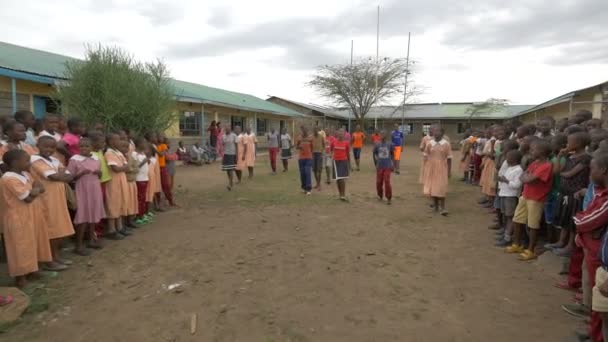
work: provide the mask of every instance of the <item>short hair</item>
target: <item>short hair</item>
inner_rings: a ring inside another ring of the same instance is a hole
[[[103,133],[96,131],[92,131],[86,134],[93,142],[97,141],[101,141],[105,139],[105,137]]]
[[[538,121],[540,122],[541,121],[550,121],[553,126],[556,122],[555,118],[551,116],[545,116],[541,117]]]
[[[89,137],[81,137],[79,141],[79,145],[80,145],[84,143],[92,144],[92,139]]]
[[[511,156],[516,159],[516,160],[518,164],[521,163],[522,157],[523,159],[523,154],[517,149],[513,149],[515,150],[509,150],[511,151],[507,152],[506,157],[507,159]]]
[[[589,131],[589,134],[592,141],[599,141],[603,140],[608,139],[608,130],[602,129],[603,128],[599,128],[597,129],[593,129]]]
[[[573,116],[583,119],[583,121],[587,121],[591,119],[592,119],[593,115],[591,111],[584,109],[580,110]]]
[[[14,118],[16,121],[23,122],[27,116],[32,115],[33,117],[33,113],[31,111],[27,110],[19,110],[14,113]]]
[[[568,126],[565,130],[565,133],[568,135],[579,132],[583,132],[587,131],[581,126],[577,124],[573,125]]]
[[[6,152],[3,156],[2,161],[7,165],[10,167],[15,161],[21,159],[19,158],[29,157],[29,156],[25,151],[18,149],[14,149]]]
[[[47,136],[43,135],[38,138],[38,144],[40,144],[46,142],[56,142],[56,141],[53,137],[49,136]]]
[[[68,129],[72,130],[72,129],[77,127],[78,126],[82,124],[82,120],[78,118],[70,118],[69,120],[68,118],[67,125]]]
[[[3,127],[4,133],[5,134],[6,134],[10,131],[14,130],[14,128],[18,125],[23,125],[22,123],[14,120],[13,120],[6,122]]]
[[[608,152],[600,150],[597,150],[597,151],[593,153],[593,159],[597,165],[601,168],[608,169]]]
[[[517,141],[513,140],[505,140],[502,144],[502,149],[505,150],[515,150],[519,149],[519,144]]]
[[[526,136],[529,135],[533,135],[536,130],[536,126],[532,124],[526,124],[528,125],[523,125],[518,127],[517,130],[522,130],[522,131]]]
[[[544,156],[549,156],[551,153],[551,146],[549,142],[547,140],[543,139],[534,139],[530,144],[531,146],[534,145],[539,149]]]
[[[569,133],[568,137],[572,136],[575,140],[580,146],[585,147],[589,145],[591,141],[591,139],[589,133],[585,132],[578,132],[570,134]]]
[[[552,143],[557,145],[563,148],[564,147],[567,145],[567,135],[566,135],[562,133],[559,133],[552,137]]]

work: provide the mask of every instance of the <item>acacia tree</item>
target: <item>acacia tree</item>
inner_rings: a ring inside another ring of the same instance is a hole
[[[468,125],[470,129],[472,123],[472,119],[482,114],[490,114],[498,112],[504,109],[509,103],[509,101],[505,99],[491,98],[483,102],[474,103],[467,108],[466,112],[468,115]]]
[[[175,119],[172,109],[174,104],[174,93],[170,81],[168,69],[162,61],[157,61],[153,63],[143,63],[135,60],[130,54],[116,47],[88,46],[85,61],[67,61],[65,76],[69,81],[58,87],[53,97],[70,116],[76,116],[82,118],[85,123],[103,122],[108,130],[127,128],[139,133],[154,130],[165,131]]]
[[[361,60],[353,64],[342,64],[319,66],[311,81],[307,83],[313,87],[323,96],[327,98],[339,107],[346,107],[351,110],[359,125],[364,126],[364,121],[372,106],[403,93],[404,89],[404,76],[408,68],[404,59],[393,59],[385,58],[381,64],[368,60]],[[405,98],[416,93],[416,88],[408,86],[408,93]]]

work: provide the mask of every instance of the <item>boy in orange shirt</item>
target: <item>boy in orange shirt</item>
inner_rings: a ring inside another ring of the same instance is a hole
[[[357,169],[357,171],[360,171],[360,160],[361,150],[363,146],[364,141],[366,137],[364,133],[363,133],[360,125],[356,125],[356,130],[352,135],[352,140],[353,154],[355,161]]]

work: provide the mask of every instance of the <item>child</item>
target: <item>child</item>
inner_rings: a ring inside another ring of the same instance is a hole
[[[554,230],[553,223],[556,209],[558,202],[560,183],[560,171],[566,163],[566,156],[559,156],[560,151],[567,147],[567,136],[561,133],[559,133],[552,137],[552,153],[551,162],[553,165],[553,181],[551,191],[546,201],[544,211],[544,216],[549,235],[553,235]],[[556,243],[549,243],[544,246],[548,251],[565,246],[566,241],[560,241]]]
[[[246,129],[245,133],[241,135],[241,140],[243,144],[244,149],[242,155],[239,155],[248,171],[248,179],[252,179],[254,175],[254,171],[256,156],[256,148],[257,140],[256,135],[252,133],[250,125]]]
[[[356,130],[352,135],[352,143],[353,155],[355,160],[356,168],[357,171],[360,171],[360,157],[364,142],[366,137],[364,133],[363,133],[360,125],[356,125]]]
[[[574,221],[578,235],[577,241],[585,249],[585,263],[589,284],[593,287],[592,302],[592,310],[590,321],[590,336],[592,341],[602,341],[602,334],[608,335],[608,329],[606,299],[608,285],[606,281],[606,269],[608,250],[608,234],[604,233],[608,223],[608,193],[607,189],[608,183],[608,154],[603,151],[597,151],[594,155],[590,165],[591,180],[595,185],[595,196],[587,208],[576,215]]]
[[[159,153],[157,148],[158,138],[157,134],[153,132],[148,132],[145,136],[149,144],[150,149],[152,154],[155,158],[155,162],[149,165],[154,169],[150,171],[150,177],[154,177],[154,181],[150,181],[149,186],[150,187],[154,197],[154,207],[155,211],[163,211],[161,204],[162,181],[160,161],[162,156]]]
[[[312,140],[312,151],[313,155],[312,164],[312,169],[314,173],[316,184],[315,189],[321,191],[321,184],[323,165],[323,155],[325,148],[325,137],[320,134],[320,128],[316,127],[313,133]]]
[[[83,133],[84,127],[80,119],[76,118],[70,118],[67,122],[68,131],[63,137],[58,146],[58,151],[64,156],[65,160],[69,160],[73,156],[79,154],[79,141]]]
[[[551,117],[543,117],[538,121],[536,126],[537,130],[536,134],[535,135],[540,138],[550,140],[552,136],[556,135],[553,131],[555,124],[555,120]]]
[[[232,191],[233,185],[234,171],[236,167],[238,157],[237,152],[236,140],[237,138],[236,134],[232,132],[230,127],[226,126],[224,135],[221,138],[220,145],[222,145],[224,153],[222,160],[222,170],[226,171],[228,179],[228,185],[227,187],[228,191]]]
[[[488,189],[490,189],[489,185],[488,185],[491,174],[495,169],[495,164],[493,158],[494,149],[494,145],[496,141],[495,132],[495,127],[491,127],[487,132],[487,138],[482,151],[482,159],[480,180],[479,183],[482,188],[482,192],[484,195],[484,199],[478,203],[489,208],[493,202],[493,195],[491,196],[487,194]]]
[[[383,134],[380,133],[378,129],[375,129],[374,132],[371,137],[372,142],[374,145],[374,146],[380,143],[381,143]]]
[[[533,160],[533,159],[530,152],[530,147],[533,142],[538,140],[540,138],[533,136],[526,136],[522,141],[520,145],[520,151],[522,154],[522,160],[521,165],[524,170],[527,170],[527,168]]]
[[[433,128],[433,139],[427,145],[424,153],[426,160],[427,169],[423,187],[423,192],[426,196],[430,196],[433,200],[434,204],[434,210],[444,216],[448,215],[445,205],[445,198],[447,194],[448,182],[451,175],[452,154],[451,150],[451,146],[449,142],[443,138],[444,132],[443,127],[437,126]]]
[[[350,164],[350,148],[348,140],[345,140],[345,134],[344,127],[338,131],[336,140],[332,142],[331,148],[333,160],[333,176],[336,181],[340,199],[346,203],[347,199],[345,194],[346,180],[349,176]]]
[[[420,184],[424,184],[424,180],[426,179],[425,173],[426,169],[426,159],[424,155],[424,153],[426,149],[427,144],[432,140],[432,125],[430,129],[429,127],[429,134],[423,134],[419,147],[422,154],[421,164],[419,178],[419,182]]]
[[[400,173],[400,164],[401,154],[403,149],[404,143],[404,134],[399,129],[399,125],[395,123],[394,128],[391,134],[392,142],[394,149],[394,164],[395,172],[398,176]]]
[[[40,196],[39,200],[43,203],[47,230],[50,241],[53,260],[58,263],[66,265],[72,264],[68,261],[61,259],[60,254],[60,249],[63,239],[74,234],[74,230],[67,205],[65,187],[67,183],[71,182],[73,177],[53,155],[56,151],[57,142],[52,136],[39,136],[38,143],[39,154],[32,156],[31,161],[32,163],[31,168],[34,178],[44,186],[46,192]]]
[[[23,125],[26,130],[26,136],[24,140],[26,144],[33,147],[36,146],[36,135],[34,131],[34,128],[36,124],[36,119],[32,112],[25,110],[20,110],[14,113],[14,120],[19,123]]]
[[[483,150],[488,138],[491,134],[488,129],[485,133],[481,132],[478,132],[478,138],[474,145],[474,153],[472,157],[473,159],[472,165],[473,171],[472,184],[477,186],[480,185],[481,171],[482,173],[481,166],[483,159]]]
[[[187,165],[190,161],[190,156],[183,142],[184,141],[179,141],[178,144],[178,148],[177,153],[180,161],[182,161],[184,165]]]
[[[585,132],[578,132],[568,136],[568,140],[567,147],[559,152],[558,158],[566,158],[566,162],[563,166],[560,164],[555,165],[559,168],[556,172],[560,172],[560,187],[556,211],[556,220],[554,223],[556,227],[561,229],[560,236],[560,245],[554,248],[553,253],[559,256],[568,257],[575,247],[574,240],[575,235],[573,217],[578,211],[582,210],[582,200],[574,194],[588,187],[589,182],[590,164],[592,157],[586,153],[586,149],[590,142],[589,134]]]
[[[279,144],[280,136],[273,127],[270,133],[266,134],[268,144],[269,156],[272,172],[273,175],[276,174],[276,161],[279,149]]]
[[[95,227],[105,216],[103,196],[101,189],[100,178],[102,174],[100,161],[96,155],[92,153],[93,146],[92,141],[88,138],[81,138],[79,141],[79,154],[72,156],[69,161],[68,168],[69,172],[73,175],[76,183],[75,188],[77,203],[77,209],[74,218],[74,223],[76,226],[76,246],[74,252],[79,255],[88,255],[89,253],[86,249],[84,243],[85,234],[88,234],[88,241],[86,247],[94,249],[101,249],[102,247],[96,238]]]
[[[62,139],[62,135],[58,132],[59,128],[60,119],[57,114],[47,113],[44,119],[44,130],[40,132],[39,137],[46,136],[52,137],[57,143]]]
[[[505,232],[506,226],[506,222],[505,217],[501,210],[502,206],[502,202],[498,193],[495,199],[496,220],[496,224],[488,228],[498,230],[496,233],[500,242],[502,240]],[[519,146],[517,142],[513,140],[506,140],[500,146],[501,150],[499,155],[498,153],[496,159],[497,163],[495,163],[501,167],[497,171],[497,189],[500,184],[498,180],[498,174],[501,168],[507,168],[506,157],[506,153],[507,153],[513,150],[517,150]]]
[[[140,228],[135,222],[135,219],[139,211],[138,195],[136,182],[136,178],[139,171],[139,165],[138,161],[134,159],[129,151],[130,149],[130,140],[124,141],[124,140],[119,143],[119,150],[123,155],[127,162],[128,170],[125,172],[127,181],[127,187],[124,189],[126,197],[126,207],[127,215],[123,217],[123,222],[126,227],[131,228]]]
[[[4,244],[7,257],[9,275],[16,278],[16,286],[23,289],[27,284],[27,276],[33,276],[38,270],[38,261],[51,262],[52,257],[47,237],[36,233],[35,209],[32,202],[36,201],[38,196],[44,193],[44,188],[39,182],[35,182],[27,171],[30,167],[30,156],[22,150],[15,149],[3,154],[3,162],[6,166],[6,171],[0,180],[0,203]]]
[[[514,148],[506,152],[506,159],[502,164],[501,168],[498,174],[498,194],[500,201],[500,210],[504,218],[504,222],[505,226],[504,233],[500,240],[494,245],[498,247],[508,247],[511,243],[512,225],[512,221],[520,194],[522,184],[520,179],[524,171],[520,165],[522,156],[520,151]]]
[[[158,203],[157,191],[160,187],[159,181],[159,170],[158,163],[155,151],[147,139],[146,141],[145,152],[147,157],[149,161],[148,168],[148,182],[146,198],[147,206],[148,210],[147,215],[150,220],[155,216],[154,212],[157,211],[157,212],[161,210],[159,201]]]
[[[138,205],[137,216],[135,222],[138,225],[143,225],[149,223],[151,219],[147,216],[148,210],[148,203],[147,199],[149,179],[149,165],[150,161],[146,155],[147,145],[147,141],[141,137],[135,140],[135,151],[131,152],[131,157],[135,162],[137,167],[137,171],[135,179],[137,190],[137,201]]]
[[[129,236],[132,234],[127,227],[123,227],[121,217],[128,215],[128,202],[129,198],[126,172],[129,171],[129,167],[123,154],[119,151],[121,142],[119,134],[115,133],[110,133],[107,137],[107,148],[105,153],[105,157],[113,178],[106,184],[106,211],[108,223],[108,236],[112,239],[118,235]]]
[[[281,140],[281,158],[283,166],[283,172],[287,172],[288,170],[288,162],[290,158],[291,160],[292,154],[292,140],[290,136],[287,132],[287,131],[286,127],[282,129]]]
[[[171,207],[176,207],[176,206],[173,200],[173,196],[170,185],[170,176],[167,167],[166,155],[168,154],[169,146],[166,144],[164,135],[158,133],[150,135],[151,142],[154,146],[157,152],[158,156],[158,164],[160,168],[160,175],[161,187],[166,199]]]
[[[307,195],[311,195],[312,185],[311,177],[312,159],[313,155],[312,151],[313,147],[313,138],[308,134],[308,130],[305,126],[301,126],[301,134],[298,138],[296,142],[296,147],[299,151],[299,168],[301,184],[301,188],[303,192]]]
[[[169,187],[173,196],[173,190],[175,182],[176,168],[175,162],[179,159],[176,152],[170,152],[171,147],[169,139],[165,137],[164,140],[165,143],[168,147],[168,152],[166,155],[166,166],[169,176]],[[179,207],[178,205],[174,205],[175,207]],[[215,150],[215,146],[213,149]]]
[[[387,134],[383,132],[381,142],[375,145],[373,152],[376,162],[376,167],[377,171],[376,176],[376,187],[379,200],[382,201],[385,194],[387,200],[387,204],[390,205],[392,198],[392,190],[390,178],[393,168],[393,162],[392,164],[394,149],[392,143],[388,142],[388,138]]]
[[[25,151],[30,156],[38,153],[36,147],[29,145],[25,143],[26,133],[25,126],[17,121],[9,121],[4,124],[3,128],[7,139],[5,144],[0,147],[0,158],[8,151],[13,149],[17,149]],[[0,169],[1,167],[3,172],[7,166],[0,162]]]
[[[331,170],[333,163],[331,148],[331,144],[336,140],[335,134],[335,130],[333,128],[329,128],[325,138],[325,143],[324,158],[323,162],[325,170],[326,176],[326,184],[331,184]]]
[[[112,178],[104,153],[106,145],[106,140],[104,134],[98,131],[93,131],[88,133],[88,136],[91,140],[93,150],[92,154],[99,160],[100,164],[101,175],[100,177],[101,189],[104,201],[104,206],[106,199],[106,188],[108,183]],[[101,236],[104,232],[104,227],[102,223],[96,225],[96,236]],[[121,234],[116,234],[108,237],[109,239],[120,240],[124,238]]]
[[[460,143],[461,147],[461,158],[459,168],[463,175],[462,182],[470,182],[469,175],[469,167],[471,159],[471,150],[472,140],[471,142],[472,135],[469,129],[469,131],[465,133],[463,139]]]
[[[551,145],[547,140],[538,139],[531,144],[530,153],[534,161],[528,168],[526,172],[522,175],[521,180],[524,185],[522,195],[516,208],[512,224],[514,229],[513,236],[513,244],[505,249],[507,253],[520,253],[520,260],[525,261],[536,259],[535,249],[543,211],[544,203],[551,189],[552,183],[552,163],[548,160],[551,150]],[[529,234],[530,239],[528,248],[526,250],[521,243],[521,235],[526,223],[530,229]]]

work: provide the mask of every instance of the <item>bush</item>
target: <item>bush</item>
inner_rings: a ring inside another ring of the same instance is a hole
[[[80,117],[85,123],[91,124],[97,122],[103,122],[107,130],[113,130],[121,128],[128,128],[139,133],[153,130],[158,131],[163,131],[168,128],[175,119],[172,109],[174,105],[174,92],[170,83],[169,73],[165,64],[159,60],[154,63],[142,63],[136,60],[128,53],[117,47],[88,46],[85,61],[73,61],[67,62],[65,76],[69,81],[58,87],[54,97],[57,102],[61,104],[62,110],[70,116]]]

